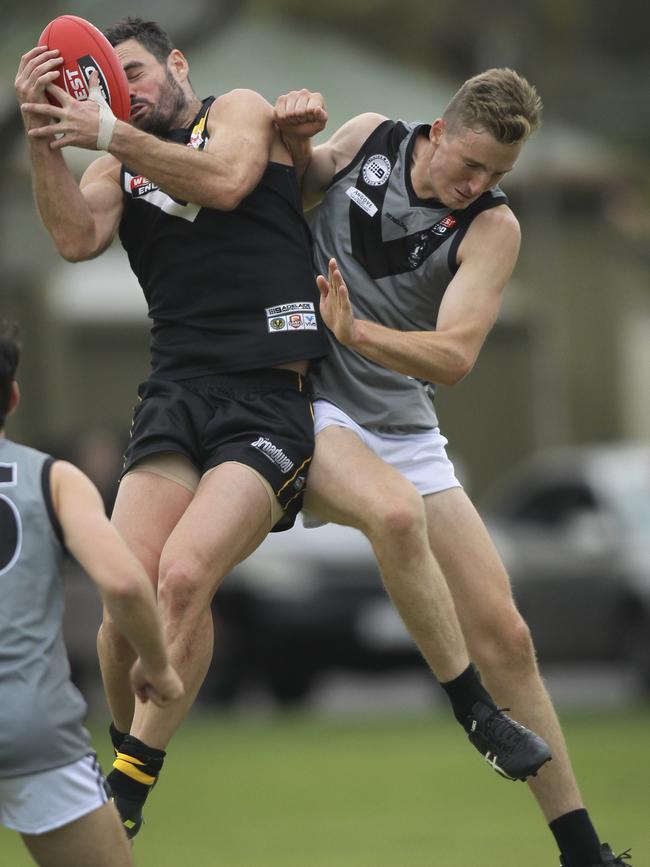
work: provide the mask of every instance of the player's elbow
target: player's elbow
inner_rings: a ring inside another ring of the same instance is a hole
[[[53,233],[53,239],[59,254],[64,260],[71,263],[75,263],[88,260],[94,258],[101,251],[90,245],[86,239],[76,239],[64,236],[58,236]]]
[[[209,186],[204,186],[201,201],[196,203],[204,207],[221,211],[231,211],[235,209],[241,201],[241,197],[238,196],[237,190],[231,183],[213,184]]]
[[[237,165],[229,164],[225,170],[222,165],[219,172],[212,172],[204,187],[207,197],[211,200],[203,204],[216,209],[226,211],[232,211],[253,191],[260,181],[266,167],[266,161],[242,159]]]
[[[113,573],[110,582],[104,585],[102,596],[107,609],[119,618],[119,613],[133,611],[142,605],[146,594],[144,584],[129,572],[120,573]]]
[[[217,210],[226,211],[231,211],[237,208],[242,201],[250,191],[249,187],[244,181],[244,179],[233,176],[226,180],[212,185],[212,187],[208,193],[209,199],[207,206]]]
[[[439,384],[449,387],[453,387],[462,381],[472,369],[474,365],[475,359],[468,354],[461,352],[456,352],[448,358],[447,363],[438,379]]]

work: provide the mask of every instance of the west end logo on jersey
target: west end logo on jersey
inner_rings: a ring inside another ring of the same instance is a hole
[[[455,227],[457,223],[457,219],[450,214],[445,217],[432,227],[432,231],[436,234],[441,236],[444,235]]]
[[[310,302],[292,302],[265,309],[267,319],[268,331],[276,333],[286,331],[319,330],[314,310],[314,304]]]
[[[364,181],[371,186],[381,186],[386,183],[390,175],[392,168],[390,161],[384,154],[375,154],[367,159],[363,166],[362,173]]]
[[[197,149],[201,149],[204,143],[204,137],[206,121],[206,116],[204,115],[192,130],[188,146]]]
[[[99,87],[103,97],[110,103],[110,93],[106,79],[99,65],[91,55],[86,55],[77,59],[78,70],[67,68],[65,71],[65,78],[66,88],[71,96],[80,101],[88,99],[88,83],[92,73],[96,70],[99,80]]]
[[[131,178],[130,183],[130,190],[131,194],[134,198],[138,198],[147,194],[148,193],[159,189],[158,186],[142,175],[136,175]]]

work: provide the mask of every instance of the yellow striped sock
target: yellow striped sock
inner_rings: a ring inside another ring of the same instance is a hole
[[[146,773],[136,766],[143,766],[145,763],[127,754],[118,752],[113,763],[114,768],[132,779],[140,783],[151,786],[155,782],[156,777]]]

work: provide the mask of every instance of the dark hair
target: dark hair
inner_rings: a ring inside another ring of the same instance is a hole
[[[169,55],[175,47],[166,32],[155,21],[146,21],[138,17],[127,17],[106,29],[104,33],[110,43],[114,47],[132,38],[152,54],[160,62],[164,64]]]
[[[19,326],[15,323],[0,321],[0,429],[4,428],[5,421],[8,411],[12,384],[14,380],[20,356]]]
[[[523,141],[540,126],[543,105],[534,86],[514,71],[507,68],[492,68],[466,81],[447,106],[443,116],[450,129],[484,129],[491,133],[498,142],[509,144]]]

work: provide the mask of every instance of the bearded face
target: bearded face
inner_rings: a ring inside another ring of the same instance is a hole
[[[134,39],[130,39],[117,45],[116,50],[127,76],[131,103],[130,122],[134,127],[149,133],[161,135],[186,123],[191,93],[184,89],[174,72],[176,68],[172,62],[172,56],[165,61],[161,61]]]
[[[169,69],[165,68],[163,81],[160,88],[160,98],[158,102],[154,103],[144,98],[136,98],[132,103],[131,123],[140,130],[153,134],[160,135],[180,126],[180,119],[184,117],[187,111],[188,100],[182,89],[171,73]]]

